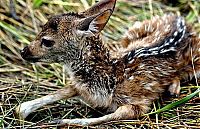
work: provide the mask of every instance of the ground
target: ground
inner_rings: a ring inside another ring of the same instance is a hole
[[[37,98],[48,94],[67,85],[67,75],[63,74],[63,69],[61,65],[57,64],[51,64],[39,63],[33,64],[23,61],[19,53],[21,49],[32,41],[37,33],[41,30],[41,26],[45,23],[50,16],[69,11],[74,11],[79,12],[90,6],[96,0],[54,0],[50,1],[44,0],[2,0],[0,3],[0,59],[0,128],[51,128],[55,128],[58,126],[62,128],[67,128],[68,126],[53,125],[49,125],[48,122],[49,121],[61,118],[85,118],[102,116],[104,112],[97,109],[94,109],[77,98],[68,100],[62,100],[47,106],[41,108],[29,115],[25,121],[18,119],[15,113],[16,106],[23,102]],[[149,19],[153,16],[158,15],[162,15],[165,13],[173,13],[184,16],[189,24],[192,24],[195,30],[199,33],[200,31],[200,1],[198,0],[148,0],[118,0],[115,11],[103,33],[105,41],[117,41],[130,26],[136,21],[141,21],[145,19]],[[172,97],[168,95],[164,95],[152,105],[151,113],[167,105],[175,105],[171,108],[167,107],[167,110],[158,114],[146,115],[137,120],[131,120],[115,121],[96,126],[92,126],[89,128],[174,128],[200,128],[200,99],[197,95],[188,101],[184,101],[181,105],[173,102],[176,102],[193,93],[199,86],[195,83],[191,83],[187,84],[182,84],[181,93],[179,97]],[[10,10],[10,3],[14,5],[15,11]],[[78,126],[69,126],[76,129]]]

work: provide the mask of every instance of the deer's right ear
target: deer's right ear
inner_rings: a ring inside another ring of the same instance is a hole
[[[86,17],[87,17],[98,14],[99,13],[104,12],[104,11],[109,9],[110,10],[113,12],[115,7],[116,1],[117,0],[103,0],[99,1],[99,2],[95,4],[91,7],[85,11],[80,14],[82,14]]]
[[[76,32],[79,36],[90,37],[95,35],[102,31],[109,19],[112,13],[112,11],[111,10],[107,10],[103,12],[97,15],[96,15],[82,19],[79,22],[78,20],[78,25],[76,29]]]

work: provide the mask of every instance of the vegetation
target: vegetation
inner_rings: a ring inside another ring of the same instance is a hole
[[[0,81],[0,128],[28,128],[55,127],[59,125],[49,125],[48,122],[54,119],[63,118],[84,118],[101,116],[103,113],[76,99],[66,100],[62,100],[53,104],[44,107],[31,114],[25,121],[18,119],[15,115],[15,110],[16,106],[25,101],[32,100],[47,94],[61,88],[67,84],[66,76],[61,65],[57,64],[50,64],[41,63],[31,64],[21,59],[20,52],[21,49],[32,41],[40,30],[42,25],[45,23],[50,16],[70,11],[80,12],[96,2],[93,0],[41,0],[2,0],[0,3]],[[166,95],[152,105],[152,113],[144,115],[143,117],[137,120],[128,120],[111,122],[97,126],[99,128],[149,128],[170,128],[174,127],[179,128],[196,128],[200,127],[200,100],[197,95],[198,91],[193,92],[199,88],[198,84],[194,83],[195,84],[183,84],[181,91],[181,95],[177,98],[167,97]],[[189,24],[191,24],[198,33],[200,32],[200,0],[118,0],[115,11],[103,33],[105,40],[110,41],[118,40],[131,25],[136,21],[141,21],[145,19],[149,19],[153,16],[171,12],[185,17]],[[196,98],[191,99],[194,95]],[[95,126],[90,127],[95,129]]]

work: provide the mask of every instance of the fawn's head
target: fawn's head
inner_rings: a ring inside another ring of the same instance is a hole
[[[54,16],[48,20],[48,22],[43,26],[42,31],[38,34],[33,42],[29,45],[24,48],[21,53],[22,57],[26,60],[34,62],[40,61],[49,62],[61,62],[74,60],[80,56],[81,48],[83,44],[81,43],[85,40],[87,40],[87,37],[97,36],[103,29],[110,17],[114,9],[115,4],[116,0],[105,0],[97,3],[93,6],[87,10],[81,13],[68,13]]]

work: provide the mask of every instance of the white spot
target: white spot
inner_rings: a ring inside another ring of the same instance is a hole
[[[177,41],[180,42],[182,41],[182,38],[181,38]]]
[[[157,55],[159,53],[156,51],[152,51],[151,55]]]
[[[141,28],[142,24],[141,22],[137,21],[136,21],[133,26],[133,28],[137,28],[137,29]]]
[[[178,32],[176,30],[174,33],[174,36],[177,36]]]
[[[53,40],[53,38],[48,36],[44,36],[41,38],[48,40]]]
[[[164,31],[167,32],[169,31],[170,25],[167,25],[167,26]]]
[[[145,24],[145,31],[147,31],[148,26]]]
[[[159,49],[159,47],[152,47],[154,48],[150,48],[149,51],[154,51]]]
[[[140,54],[140,55],[136,57],[143,57],[151,55],[152,54]]]
[[[133,58],[132,60],[127,63],[131,64],[135,61],[134,60]]]
[[[166,42],[162,45],[165,47],[165,46],[169,46],[170,45],[169,42],[165,41]],[[162,47],[162,46],[161,45],[161,47]]]
[[[169,30],[167,27],[164,31],[164,32],[168,32]]]
[[[143,87],[148,90],[152,90],[152,88],[148,86]]]
[[[172,40],[171,38],[169,42],[172,43],[174,41],[173,37]]]
[[[177,50],[173,47],[169,48],[171,49],[163,49],[162,48],[161,53],[166,53],[170,51],[175,51]]]
[[[136,37],[139,38],[139,34],[137,33],[136,32]]]
[[[178,31],[181,32],[183,31],[183,28],[179,28]]]
[[[114,59],[113,63],[117,63],[119,61],[115,60]]]
[[[133,80],[134,78],[134,76],[132,76],[127,79],[129,80]]]
[[[151,30],[151,26],[149,22],[147,30],[149,33]]]

